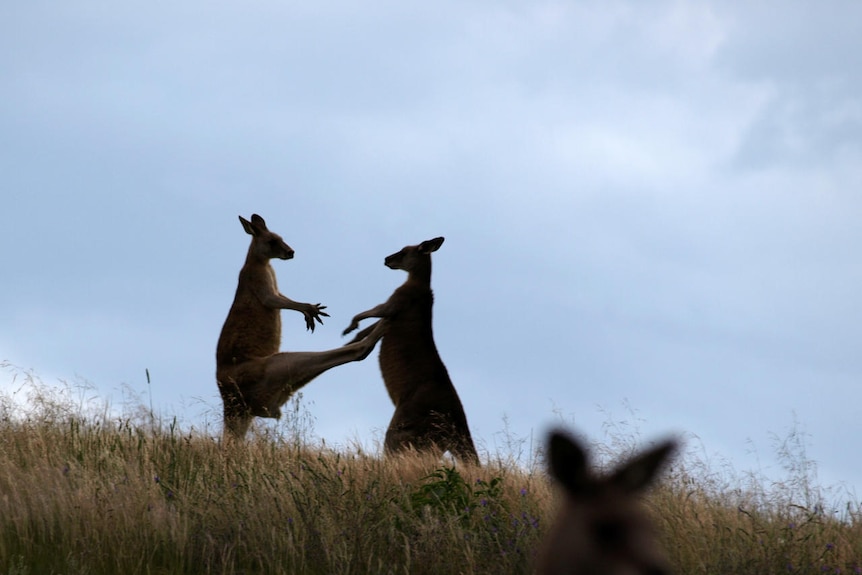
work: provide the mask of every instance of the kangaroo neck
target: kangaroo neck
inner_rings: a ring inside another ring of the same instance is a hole
[[[246,266],[260,266],[265,267],[269,265],[269,258],[263,257],[260,256],[255,249],[256,246],[253,244],[249,246],[245,263]]]
[[[408,272],[407,284],[408,283],[426,286],[430,288],[431,280],[431,263],[430,261],[425,265],[419,266],[419,267]]]

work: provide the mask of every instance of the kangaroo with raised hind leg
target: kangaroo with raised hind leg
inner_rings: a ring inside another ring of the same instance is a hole
[[[442,236],[403,249],[385,258],[384,262],[387,267],[408,272],[407,280],[382,304],[356,315],[344,331],[345,335],[358,328],[360,321],[367,318],[384,318],[388,325],[381,343],[379,359],[382,376],[395,410],[385,436],[384,448],[389,453],[397,453],[408,449],[449,451],[452,455],[462,461],[478,464],[479,460],[470,432],[464,410],[447,370],[440,357],[433,338],[432,321],[433,293],[431,289],[431,253],[438,250],[444,240]],[[379,327],[379,322],[359,332],[354,341],[361,341]]]
[[[294,252],[279,235],[269,231],[263,218],[254,213],[250,221],[239,216],[243,229],[252,237],[245,262],[240,272],[235,298],[221,331],[216,351],[217,381],[224,406],[224,437],[243,438],[254,416],[279,419],[282,406],[293,393],[327,370],[349,362],[362,360],[369,355],[386,329],[382,324],[362,339],[336,349],[317,352],[279,352],[281,336],[281,309],[297,310],[304,315],[307,329],[313,331],[316,321],[322,324],[325,306],[293,301],[279,292],[270,259],[293,259]]]
[[[637,455],[604,476],[595,475],[589,468],[587,453],[574,438],[561,431],[550,433],[546,455],[551,476],[562,486],[564,493],[561,509],[546,539],[539,560],[537,575],[665,575],[669,573],[654,527],[639,498],[643,490],[651,484],[676,449],[675,441],[667,441]]]

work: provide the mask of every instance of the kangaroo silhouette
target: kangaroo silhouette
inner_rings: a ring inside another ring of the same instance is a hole
[[[444,241],[442,236],[411,246],[407,246],[384,259],[387,268],[408,271],[407,280],[395,290],[386,302],[355,316],[350,325],[343,331],[345,335],[358,328],[360,320],[375,317],[388,322],[381,344],[379,359],[382,376],[395,410],[385,436],[384,448],[389,453],[397,453],[407,449],[448,451],[461,461],[478,464],[479,460],[470,432],[463,406],[435,345],[432,326],[433,293],[431,289],[431,253],[437,251]],[[378,322],[359,332],[354,341],[361,341],[378,328]]]
[[[279,419],[282,406],[293,393],[327,370],[345,363],[362,360],[369,355],[385,331],[385,325],[368,333],[366,337],[336,349],[317,352],[279,352],[281,337],[280,310],[285,309],[299,311],[304,315],[307,329],[314,331],[315,321],[322,323],[325,305],[295,302],[279,292],[274,271],[270,259],[292,259],[294,252],[279,235],[269,231],[263,218],[254,213],[250,221],[239,217],[244,230],[252,237],[245,263],[240,271],[235,297],[219,337],[216,354],[216,378],[224,406],[224,437],[243,438],[254,416]]]

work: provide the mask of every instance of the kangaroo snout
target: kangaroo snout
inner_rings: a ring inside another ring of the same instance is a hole
[[[286,242],[281,241],[280,238],[273,238],[270,242],[270,248],[272,255],[272,257],[283,260],[288,260],[293,259],[295,252]]]
[[[269,241],[271,251],[274,257],[278,259],[285,260],[293,259],[296,251],[279,237],[276,237],[276,234],[272,234],[273,236]]]

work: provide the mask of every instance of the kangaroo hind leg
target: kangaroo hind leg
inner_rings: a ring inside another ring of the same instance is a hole
[[[332,350],[313,352],[288,352],[275,354],[266,359],[264,371],[261,383],[266,389],[278,389],[278,400],[283,404],[291,394],[298,390],[318,376],[332,368],[351,362],[365,359],[372,351],[385,332],[385,322],[380,320],[366,337],[359,341],[353,342]]]

